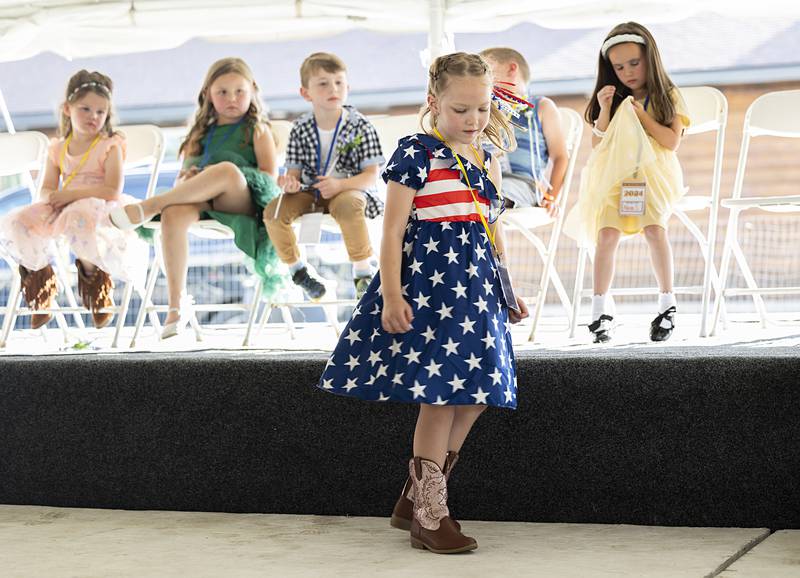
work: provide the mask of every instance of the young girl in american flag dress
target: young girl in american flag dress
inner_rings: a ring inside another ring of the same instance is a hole
[[[500,167],[479,144],[486,139],[504,149],[514,145],[513,131],[502,113],[492,103],[492,78],[489,66],[478,54],[456,53],[437,58],[430,68],[428,96],[422,119],[429,115],[432,131],[402,138],[382,175],[388,184],[379,273],[357,306],[321,378],[319,387],[329,392],[374,401],[397,401],[421,404],[414,439],[414,456],[409,465],[410,475],[393,512],[392,525],[410,531],[411,545],[438,553],[453,553],[476,549],[477,541],[462,534],[458,523],[448,516],[446,480],[471,427],[487,405],[514,409],[517,404],[515,365],[508,325],[528,315],[524,302],[506,303],[500,281],[498,256],[504,251],[497,220],[502,201],[500,190]]]

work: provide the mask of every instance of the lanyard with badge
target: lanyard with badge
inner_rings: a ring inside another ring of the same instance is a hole
[[[467,172],[458,154],[443,137],[436,127],[434,127],[434,133],[444,144],[451,152],[457,162],[472,196],[476,211],[485,230],[494,256],[497,264],[498,271],[498,275],[504,299],[508,308],[513,310],[518,313],[520,312],[519,306],[511,283],[510,275],[507,268],[503,262],[502,255],[498,253],[495,241],[495,235],[491,230],[478,201],[474,190],[471,185]],[[475,158],[480,164],[486,172],[488,177],[488,170],[483,162],[474,146],[470,145]],[[495,187],[499,195],[501,195],[500,191]]]
[[[216,122],[210,126],[208,131],[204,140],[204,153],[200,162],[197,166],[201,169],[206,167],[209,163],[212,152],[212,140],[217,128]],[[223,135],[220,141],[215,147],[218,151],[222,147],[242,123],[245,117],[233,124],[229,125],[227,130]]]
[[[65,189],[86,163],[91,152],[100,140],[101,136],[100,134],[97,135],[81,158],[78,165],[69,175],[65,176],[65,157],[70,143],[72,139],[72,132],[67,137],[60,156],[59,166],[61,179],[61,190]]]
[[[645,212],[647,187],[646,178],[639,178],[639,165],[641,158],[643,144],[640,138],[638,143],[637,160],[637,166],[632,178],[624,181],[621,184],[619,206],[619,215],[625,217],[644,216]],[[649,104],[649,95],[645,98],[644,105],[644,109],[646,112]]]

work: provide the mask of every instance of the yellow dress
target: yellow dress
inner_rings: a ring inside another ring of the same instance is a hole
[[[631,96],[621,103],[610,123],[602,140],[593,150],[582,172],[578,202],[567,217],[564,231],[582,244],[595,245],[600,229],[608,227],[617,229],[626,235],[638,234],[648,225],[658,225],[665,228],[675,203],[685,194],[682,171],[675,152],[663,147],[645,131],[634,110]],[[643,216],[620,216],[619,209],[621,185],[624,180],[641,180],[643,176],[646,181],[645,211]],[[671,94],[678,116],[686,129],[690,123],[685,103],[678,90],[674,89]]]

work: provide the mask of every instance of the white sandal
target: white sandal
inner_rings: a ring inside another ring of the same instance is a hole
[[[172,312],[177,312],[179,316],[177,320],[164,325],[161,335],[161,340],[163,340],[179,335],[185,328],[193,313],[194,298],[190,295],[182,294],[179,307],[172,307],[168,309],[168,314]]]
[[[141,226],[152,219],[155,215],[145,220],[144,211],[140,203],[129,205],[137,208],[139,215],[139,221],[135,223],[132,222],[128,216],[124,206],[122,207],[118,207],[109,212],[109,219],[114,226],[122,230],[132,230]]]

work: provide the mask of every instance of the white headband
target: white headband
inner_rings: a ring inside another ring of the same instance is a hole
[[[635,34],[619,34],[621,35],[616,35],[609,38],[604,42],[601,48],[601,54],[605,59],[607,56],[607,51],[612,47],[618,44],[629,42],[632,42],[644,45],[646,44],[645,40],[642,36]]]
[[[100,89],[108,96],[110,96],[110,91],[106,85],[93,81],[83,83],[74,89],[68,98],[68,100],[72,100],[79,91],[86,88],[92,87],[96,87]]]

